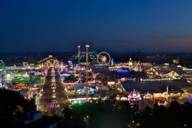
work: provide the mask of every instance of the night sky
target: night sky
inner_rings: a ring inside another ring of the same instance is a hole
[[[116,52],[148,51],[182,52],[190,52],[192,49],[192,0],[0,0],[0,52],[35,52],[54,51],[63,52],[73,50],[74,52],[75,45],[87,41],[91,41],[95,49],[108,50]]]

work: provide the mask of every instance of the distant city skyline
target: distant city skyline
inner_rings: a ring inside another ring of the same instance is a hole
[[[138,1],[130,0],[96,0],[98,1],[82,0],[75,1],[69,0],[58,1],[46,0],[27,0],[21,0],[17,1],[13,0],[0,0],[0,40],[1,48],[0,52],[67,52],[76,50],[76,45],[80,44],[83,46],[88,40],[92,44],[94,49],[107,50],[114,52],[135,52],[139,51],[146,52],[190,52],[192,49],[192,1],[188,0],[183,1],[179,0],[136,0]]]

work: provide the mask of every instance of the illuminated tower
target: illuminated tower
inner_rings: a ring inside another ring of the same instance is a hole
[[[80,63],[80,59],[81,49],[80,45],[77,46],[78,50],[78,56],[77,54],[78,59],[78,63]]]
[[[86,50],[86,65],[88,65],[89,61],[89,51],[90,45],[86,44],[85,46]]]
[[[129,69],[132,70],[134,69],[132,69],[133,67],[133,62],[131,57],[128,62]]]
[[[86,86],[88,87],[88,81],[89,73],[88,75],[89,65],[89,51],[90,45],[86,44],[85,46],[86,50]],[[87,93],[86,94],[88,98],[88,88],[86,89],[87,91]]]
[[[169,94],[169,86],[167,86],[166,89],[166,93]]]

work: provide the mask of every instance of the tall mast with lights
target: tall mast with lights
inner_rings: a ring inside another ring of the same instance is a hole
[[[86,51],[86,86],[88,87],[88,79],[89,75],[88,77],[89,64],[89,51],[90,45],[88,44],[85,45]],[[86,94],[88,98],[88,88],[87,89],[87,94]]]
[[[77,56],[78,58],[78,64],[80,64],[80,60],[81,50],[81,48],[79,44],[77,47],[78,49],[77,53],[78,52]]]

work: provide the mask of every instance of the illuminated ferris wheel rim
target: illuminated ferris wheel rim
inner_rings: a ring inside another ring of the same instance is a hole
[[[105,51],[101,52],[97,55],[97,62],[100,64],[109,64],[111,60],[111,57],[109,53]],[[104,56],[102,55],[106,55],[108,59],[108,62],[104,62],[106,63],[99,61],[101,60],[99,60],[101,56]]]

